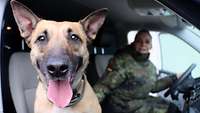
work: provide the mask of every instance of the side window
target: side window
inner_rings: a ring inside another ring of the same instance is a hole
[[[172,72],[181,73],[183,72],[193,63],[197,64],[197,67],[193,70],[192,75],[195,78],[200,76],[200,53],[199,53],[194,49],[186,43],[180,39],[173,35],[169,34],[160,34],[160,41],[161,51],[162,69],[167,70]]]

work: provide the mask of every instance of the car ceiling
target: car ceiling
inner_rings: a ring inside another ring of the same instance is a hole
[[[200,0],[156,0],[163,4],[169,7],[178,14],[182,17],[184,17],[185,21],[187,21],[194,25],[196,27],[200,29],[200,21],[199,23],[200,13],[198,12],[200,9]]]
[[[180,27],[180,20],[175,15],[167,16],[154,16],[150,15],[144,16],[139,15],[136,11],[136,9],[143,10],[148,10],[154,8],[154,9],[158,8],[162,8],[164,6],[162,6],[153,0],[59,0],[59,2],[54,0],[17,0],[23,3],[31,9],[32,9],[34,13],[40,17],[60,21],[62,20],[77,21],[81,18],[83,18],[91,12],[95,10],[95,9],[104,8],[108,8],[109,12],[108,16],[109,20],[113,20],[106,23],[111,24],[115,23],[113,24],[116,26],[126,26],[128,30],[129,29],[147,28],[151,29],[160,30],[164,28],[166,29],[169,28]],[[7,17],[7,18],[13,21],[13,17],[11,16]]]
[[[167,26],[173,26],[173,27],[177,26],[177,21],[173,19],[177,17],[173,15],[168,17],[160,16],[148,16],[150,15],[145,16],[141,16],[134,10],[138,9],[141,10],[145,10],[163,8],[163,6],[162,6],[153,0],[113,0],[83,0],[74,0],[88,7],[95,9],[105,7],[109,9],[110,11],[110,13],[109,13],[113,21],[114,20],[118,22],[125,23],[128,25],[137,27],[135,28],[146,27],[152,27],[154,26],[155,28],[166,27],[166,23],[167,24],[168,24]],[[172,20],[173,22],[169,23],[163,22],[166,19],[170,21]],[[128,27],[130,26],[126,26]]]

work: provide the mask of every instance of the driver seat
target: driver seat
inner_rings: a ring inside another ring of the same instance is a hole
[[[17,52],[13,54],[12,53],[9,64],[9,82],[11,93],[15,108],[17,113],[33,113],[34,111],[34,107],[35,93],[37,85],[37,73],[35,69],[33,67],[30,60],[30,56],[28,52]]]

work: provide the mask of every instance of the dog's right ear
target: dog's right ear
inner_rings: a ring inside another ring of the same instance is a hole
[[[40,19],[41,18],[39,18],[28,8],[21,3],[14,0],[11,0],[10,4],[11,4],[12,9],[14,17],[19,29],[21,36],[27,40],[25,41],[28,41],[29,42],[27,38],[30,36],[33,30],[36,26],[36,25]]]

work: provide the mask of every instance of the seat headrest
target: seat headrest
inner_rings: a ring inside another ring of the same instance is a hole
[[[116,39],[114,38],[116,38],[114,34],[108,32],[104,32],[106,33],[103,33],[97,36],[97,38],[94,43],[95,46],[100,47],[108,48],[112,47],[116,47]]]

